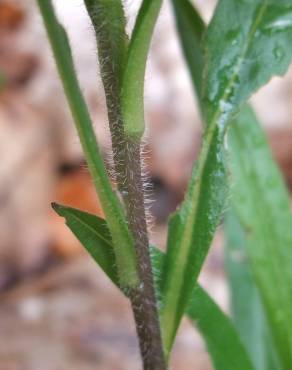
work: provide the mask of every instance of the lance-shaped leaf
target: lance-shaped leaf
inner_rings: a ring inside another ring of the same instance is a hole
[[[132,239],[125,220],[122,208],[116,195],[112,188],[106,172],[105,166],[97,143],[95,134],[89,113],[79,85],[75,70],[71,51],[67,35],[64,29],[57,19],[51,0],[37,0],[44,22],[53,52],[59,73],[81,143],[89,169],[103,208],[113,240],[113,244],[115,249],[116,260],[119,272],[119,277],[122,285],[127,286],[135,286],[139,284],[136,268],[136,258]]]
[[[122,107],[125,131],[126,135],[130,136],[141,137],[144,131],[144,84],[146,64],[151,40],[155,24],[162,4],[162,0],[144,0],[139,11],[131,38],[123,79],[122,98]]]
[[[257,89],[264,84],[275,74],[282,74],[286,71],[292,56],[291,40],[292,34],[291,12],[292,8],[290,0],[268,0],[244,1],[220,0],[204,40],[205,61],[202,98],[206,124],[200,156],[193,172],[184,203],[170,223],[170,234],[165,272],[163,292],[165,296],[165,304],[162,314],[162,321],[167,353],[170,349],[194,282],[197,278],[225,204],[227,191],[224,150],[224,136],[229,122],[244,101]]]
[[[215,125],[211,130],[205,132],[200,155],[198,162],[193,171],[186,197],[180,209],[170,220],[166,261],[164,269],[163,284],[164,306],[162,310],[162,324],[166,353],[169,353],[178,327],[191,291],[195,283],[219,222],[222,210],[224,206],[227,193],[227,185],[223,141],[223,135]],[[199,94],[201,81],[199,74],[202,70],[203,56],[201,48],[201,41],[204,29],[203,22],[196,11],[187,0],[173,0],[179,35],[182,41],[183,48],[193,79],[196,90]],[[193,16],[193,25],[191,25],[191,16]]]
[[[200,287],[197,284],[192,291],[191,299],[185,313],[186,313],[194,325],[196,325],[206,341],[207,347],[213,362],[215,370],[253,370],[249,359],[230,321],[208,294]],[[96,262],[116,285],[119,286],[112,242],[105,220],[98,217],[79,210],[54,204],[54,208],[58,214],[64,217],[68,226]],[[162,273],[162,267],[164,263],[165,257],[164,253],[154,247],[151,247],[151,254],[153,270],[156,285],[157,295],[162,298],[160,290]]]
[[[292,333],[289,325],[292,321],[292,271],[291,267],[292,255],[292,217],[289,205],[289,197],[278,169],[274,162],[263,133],[258,124],[255,116],[249,108],[245,108],[231,129],[229,139],[231,154],[232,174],[234,179],[232,188],[233,204],[246,235],[247,254],[250,261],[254,278],[258,288],[269,325],[274,344],[283,368],[288,370],[292,368]]]
[[[166,261],[164,269],[163,284],[164,305],[162,309],[162,324],[166,349],[169,354],[178,327],[181,319],[205,258],[207,254],[216,229],[218,225],[227,195],[227,179],[225,167],[224,150],[218,129],[215,133],[204,138],[199,161],[190,181],[189,189],[183,204],[178,212],[170,219],[168,235],[168,241]]]
[[[105,220],[96,216],[80,210],[54,203],[53,202],[52,207],[58,215],[65,218],[66,224],[79,241],[81,242],[88,252],[106,274],[115,284],[119,284],[117,269],[112,239],[106,222]]]
[[[252,370],[253,367],[247,354],[230,319],[224,314],[218,306],[202,288],[198,284],[192,292],[191,297],[186,310],[186,313],[193,323],[200,331],[205,341],[213,363],[215,370]]]
[[[231,208],[225,218],[225,228],[224,228],[226,240],[225,251],[225,261],[231,296],[231,308],[233,321],[238,333],[248,352],[255,368],[258,370],[282,370],[276,359],[268,327],[260,298],[251,270],[246,248],[246,235],[239,221],[235,212]]]

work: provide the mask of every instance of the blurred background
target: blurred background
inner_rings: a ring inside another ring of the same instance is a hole
[[[86,168],[76,133],[63,94],[41,20],[34,0],[0,0],[0,284],[0,370],[132,370],[140,369],[138,349],[129,304],[90,259],[64,225],[64,221],[51,211],[50,202],[55,201],[100,214],[101,210]],[[166,0],[155,33],[147,70],[145,98],[147,123],[146,149],[152,203],[151,210],[154,219],[151,234],[152,242],[164,249],[167,217],[182,200],[192,166],[200,148],[201,124],[189,77],[176,36],[170,5]],[[81,0],[55,0],[58,14],[69,33],[80,80],[93,117],[99,142],[105,158],[109,155],[110,147],[103,91],[97,68],[97,56],[93,33]],[[288,187],[292,189],[292,68],[283,79],[275,78],[251,100],[265,128],[275,157],[282,171]],[[179,334],[173,356],[173,369],[211,370],[210,361],[199,336],[185,320]],[[228,312],[228,293],[223,264],[223,236],[219,229],[200,279],[202,283],[224,310]],[[195,0],[206,22],[211,17],[216,1],[210,0]],[[126,0],[126,9],[131,27],[139,4],[137,0]]]

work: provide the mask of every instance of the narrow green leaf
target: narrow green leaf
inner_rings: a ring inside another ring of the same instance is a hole
[[[258,124],[255,116],[249,108],[245,108],[233,125],[229,138],[231,154],[232,174],[234,178],[233,191],[233,204],[246,235],[247,251],[254,278],[256,282],[271,331],[274,345],[278,353],[283,369],[292,369],[292,332],[289,325],[292,321],[292,271],[291,267],[292,255],[292,218],[289,206],[289,198],[278,169],[274,162],[263,133]]]
[[[223,209],[228,190],[225,163],[225,156],[222,133],[215,126],[205,132],[201,151],[198,162],[194,168],[186,196],[181,208],[171,219],[169,225],[168,246],[163,281],[163,291],[165,302],[162,313],[162,325],[165,344],[167,353],[169,353],[178,327],[192,290],[194,286],[205,258],[207,254]],[[197,12],[193,9],[188,1],[173,0],[179,33],[182,43],[187,62],[190,68],[196,90],[200,93],[201,78],[203,59],[202,51],[200,46],[204,28],[204,24]],[[190,17],[194,17],[192,23]]]
[[[199,161],[193,174],[185,200],[179,211],[170,219],[169,228],[167,254],[164,271],[163,284],[163,291],[165,302],[162,312],[162,324],[165,343],[167,352],[170,351],[175,335],[192,290],[193,285],[194,286],[205,258],[207,254],[216,229],[218,225],[227,194],[227,179],[225,165],[223,146],[219,137],[218,130],[212,138],[206,137],[205,136]]]
[[[96,216],[80,210],[54,203],[53,202],[52,206],[56,213],[60,216],[65,218],[66,224],[72,232],[102,269],[106,274],[115,284],[119,284],[117,269],[112,240],[107,224],[105,220]]]
[[[225,219],[225,234],[227,239],[226,244],[226,267],[231,294],[231,307],[234,324],[257,369],[262,370],[267,369],[265,361],[266,355],[264,341],[264,319],[260,301],[257,290],[252,277],[248,260],[245,249],[245,235],[233,211],[229,211]]]
[[[240,224],[235,212],[231,209],[225,218],[225,231],[226,239],[225,252],[226,267],[231,294],[231,306],[233,322],[241,339],[245,346],[254,365],[257,370],[279,370],[281,369],[275,356],[269,331],[259,294],[253,278],[246,250],[246,236],[243,229]]]
[[[203,289],[196,285],[192,292],[192,298],[187,308],[186,313],[194,324],[196,325],[204,337],[216,370],[253,370],[243,347],[237,336],[235,331],[230,321],[211,298]],[[65,217],[67,225],[91,255],[98,264],[118,287],[118,282],[114,256],[112,242],[105,220],[85,212],[68,207],[58,205],[54,205],[54,209],[58,212],[59,215]],[[152,263],[158,297],[162,298],[160,293],[162,269],[165,259],[164,253],[152,246],[151,253]],[[160,300],[161,305],[164,303]]]
[[[38,4],[43,18],[63,86],[72,114],[89,168],[91,174],[104,211],[113,240],[121,285],[132,286],[139,284],[136,269],[136,261],[132,238],[129,232],[124,216],[122,208],[116,195],[112,189],[105,168],[104,164],[96,139],[89,113],[76,76],[72,55],[67,35],[64,29],[57,20],[51,0],[38,0]]]
[[[122,103],[123,116],[125,127],[125,133],[129,136],[141,137],[144,131],[144,86],[145,72],[148,53],[154,27],[162,4],[162,0],[144,0],[141,6],[132,35],[129,47],[127,60],[123,78]]]
[[[170,224],[170,235],[174,235],[169,240],[164,282],[165,305],[162,314],[162,323],[166,345],[166,352],[169,352],[184,309],[190,296],[191,288],[197,278],[225,204],[227,192],[224,146],[224,138],[228,123],[244,101],[257,89],[264,84],[275,74],[284,74],[292,57],[290,42],[292,36],[291,5],[290,0],[258,0],[254,1],[246,0],[239,1],[220,0],[212,21],[207,31],[203,46],[205,53],[205,62],[203,84],[203,105],[206,125],[201,152],[197,164],[194,168],[185,201],[179,211]],[[193,33],[197,28],[193,27]]]
[[[188,316],[197,327],[204,337],[209,353],[210,353],[215,370],[252,370],[253,367],[249,358],[230,320],[221,310],[218,306],[204,290],[197,284],[192,293],[186,312]]]
[[[205,24],[192,4],[187,0],[172,0],[175,15],[176,25],[184,55],[188,65],[194,88],[200,100],[203,73],[204,59],[202,54],[201,47],[202,38],[205,31]]]

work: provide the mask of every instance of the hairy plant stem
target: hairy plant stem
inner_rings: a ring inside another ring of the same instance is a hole
[[[126,154],[125,181],[128,192],[123,194],[126,207],[126,211],[130,230],[131,230],[134,240],[138,264],[138,275],[140,279],[140,286],[136,289],[132,289],[130,296],[136,324],[142,358],[143,360],[144,370],[162,370],[166,369],[166,365],[164,357],[158,314],[157,302],[155,294],[148,238],[146,216],[144,202],[144,193],[141,169],[141,155],[140,157],[141,146],[140,139],[134,138],[127,138],[125,141]]]
[[[114,121],[114,127],[111,128],[112,138],[113,157],[118,188],[124,200],[129,228],[133,236],[136,253],[138,273],[140,284],[137,288],[132,288],[129,295],[136,324],[136,327],[144,370],[162,370],[166,369],[163,350],[156,298],[155,294],[150,256],[145,207],[144,204],[144,192],[142,175],[141,170],[141,143],[140,139],[126,138],[123,128],[123,121],[119,117],[119,121]],[[109,110],[109,123],[114,117],[118,118],[119,108],[118,104],[113,111]],[[114,101],[115,97],[107,97],[110,102]],[[117,97],[115,102],[119,103]]]
[[[123,6],[120,0],[84,0],[85,4],[95,32],[101,76],[105,93],[109,125],[113,154],[114,170],[112,174],[113,180],[116,181],[119,191],[122,193],[126,192],[124,170],[125,165],[124,134],[124,127],[122,118],[121,103],[122,76],[125,63],[127,57],[128,37],[125,31],[126,21]]]
[[[128,51],[128,38],[125,31],[125,16],[121,0],[84,0],[95,31],[101,75],[105,93],[113,153],[114,171],[114,178],[125,203],[128,224],[134,240],[136,255],[139,283],[138,287],[131,287],[129,294],[136,324],[144,370],[162,370],[166,369],[164,358],[153,280],[149,249],[144,199],[143,183],[141,173],[140,144],[140,135],[130,138],[125,132],[124,127],[122,103],[122,92],[123,74]],[[139,95],[143,96],[143,83],[141,83],[141,91]],[[142,70],[144,76],[144,64],[140,62]],[[148,48],[144,50],[147,56]],[[143,114],[143,105],[140,110]]]
[[[141,172],[140,147],[140,136],[126,139],[122,117],[121,90],[121,72],[119,63],[120,57],[124,58],[124,47],[118,52],[114,45],[110,45],[111,37],[105,41],[102,59],[105,63],[103,67],[105,87],[114,153],[114,160],[118,183],[125,201],[128,224],[126,224],[122,207],[111,187],[97,142],[88,110],[77,79],[68,38],[64,29],[58,21],[51,0],[37,0],[44,22],[62,82],[90,171],[106,215],[107,223],[112,236],[119,277],[119,283],[122,289],[127,290],[132,304],[143,363],[145,370],[165,370],[166,366],[164,358],[153,280],[152,270],[149,252],[149,245],[144,204],[144,196]],[[116,63],[107,62],[110,58],[107,54],[110,49],[118,54],[113,59]],[[120,25],[124,29],[123,13]],[[91,5],[96,1],[88,0],[86,4]],[[111,0],[111,4],[116,5],[118,0]],[[109,0],[102,0],[103,4],[109,4]],[[118,46],[120,38],[116,38]],[[113,11],[118,9],[114,6]]]

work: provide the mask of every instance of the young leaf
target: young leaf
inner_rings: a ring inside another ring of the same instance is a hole
[[[280,370],[281,368],[278,364],[272,345],[270,335],[262,305],[254,279],[251,272],[250,265],[246,251],[246,236],[244,231],[240,224],[235,212],[231,209],[225,218],[225,234],[226,238],[225,253],[226,268],[228,275],[228,280],[231,292],[231,305],[233,322],[241,339],[245,346],[254,365],[257,370]]]
[[[141,6],[132,35],[129,47],[127,60],[124,72],[123,80],[122,101],[123,116],[125,127],[125,132],[128,136],[141,137],[144,131],[144,103],[143,99],[144,95],[144,83],[147,58],[153,30],[162,4],[162,0],[144,0]]]
[[[57,20],[51,0],[38,0],[38,4],[43,18],[63,86],[80,139],[85,156],[98,194],[102,205],[113,240],[115,251],[117,265],[119,272],[119,277],[122,285],[127,286],[135,286],[139,284],[136,269],[136,264],[135,253],[131,236],[128,229],[120,203],[110,184],[96,139],[89,113],[76,76],[72,55],[66,32]]]
[[[249,108],[245,108],[236,121],[230,131],[229,139],[231,154],[232,174],[234,178],[233,191],[233,204],[246,235],[247,251],[253,274],[261,297],[268,322],[270,327],[274,345],[283,368],[288,370],[292,368],[292,334],[289,323],[292,322],[292,272],[291,268],[292,252],[291,248],[292,242],[292,219],[287,192],[278,169],[274,163],[265,138],[253,113]]]
[[[196,285],[192,292],[192,297],[187,308],[186,313],[194,324],[196,325],[204,337],[214,364],[216,370],[252,370],[252,367],[243,347],[230,321],[206,292],[200,287]],[[62,216],[65,217],[67,225],[91,255],[96,262],[118,287],[119,286],[115,264],[112,242],[105,220],[85,212],[68,207],[58,205],[54,205],[54,209]],[[161,285],[162,268],[165,258],[164,253],[152,246],[151,251],[153,271],[156,282],[157,295],[161,297],[160,287]]]

